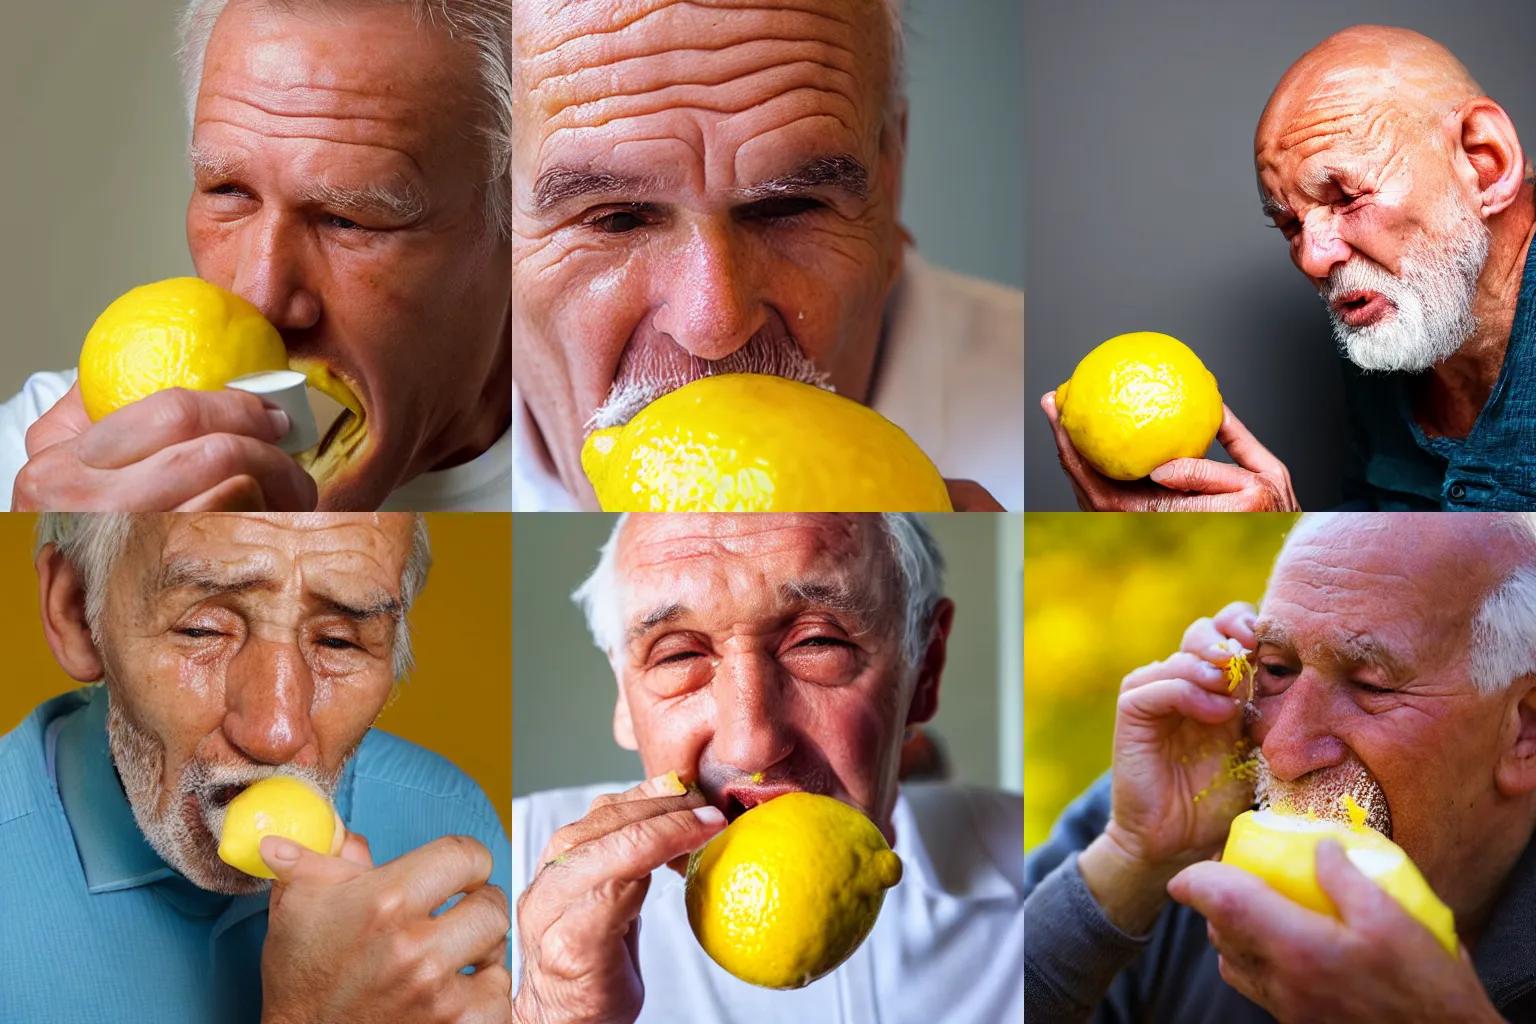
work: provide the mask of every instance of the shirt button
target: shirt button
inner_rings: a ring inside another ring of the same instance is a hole
[[[1467,489],[1462,483],[1454,483],[1449,490],[1449,496],[1454,500],[1459,501],[1464,499],[1467,494]]]

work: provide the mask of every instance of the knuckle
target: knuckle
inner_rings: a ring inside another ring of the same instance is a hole
[[[404,886],[396,882],[392,882],[380,888],[374,898],[370,908],[371,921],[374,926],[385,929],[393,927],[395,922],[403,917],[409,902],[409,895]]]
[[[152,424],[156,430],[181,437],[195,436],[201,432],[203,423],[202,408],[191,392],[180,387],[156,393],[153,397],[155,401]]]

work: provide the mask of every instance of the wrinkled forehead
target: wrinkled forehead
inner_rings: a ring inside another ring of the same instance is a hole
[[[852,609],[871,614],[894,603],[894,566],[874,516],[819,514],[663,514],[630,517],[620,537],[616,560],[622,616],[625,620],[660,600],[729,618],[770,616],[799,597],[853,605]]]

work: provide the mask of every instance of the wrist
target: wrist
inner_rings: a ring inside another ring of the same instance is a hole
[[[1121,931],[1133,937],[1145,936],[1169,900],[1166,888],[1168,881],[1185,865],[1174,863],[1151,863],[1128,851],[1112,834],[1112,826],[1094,840],[1078,857],[1079,871],[1090,893],[1108,920]]]

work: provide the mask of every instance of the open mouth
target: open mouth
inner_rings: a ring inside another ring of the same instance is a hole
[[[360,458],[365,450],[369,436],[366,411],[355,391],[326,364],[310,360],[293,360],[292,367],[305,374],[309,387],[335,401],[343,408],[323,436],[317,446],[295,456],[296,462],[311,475],[322,488]]]
[[[719,808],[725,815],[728,822],[733,822],[743,814],[754,807],[787,793],[803,791],[801,787],[790,785],[753,785],[728,786],[721,793],[724,803]]]
[[[1392,304],[1382,293],[1368,290],[1356,290],[1342,295],[1334,299],[1331,306],[1336,316],[1347,325],[1353,328],[1367,327],[1386,317],[1392,309]]]

